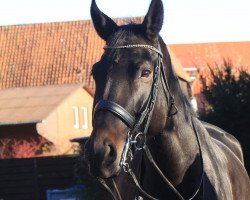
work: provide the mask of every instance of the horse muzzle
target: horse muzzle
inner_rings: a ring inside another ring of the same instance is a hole
[[[115,145],[108,139],[107,139],[102,142],[97,142],[90,139],[86,142],[85,147],[84,155],[85,159],[85,160],[88,165],[91,174],[96,177],[105,178],[109,178],[118,175],[120,171],[119,161],[117,158],[117,150]]]

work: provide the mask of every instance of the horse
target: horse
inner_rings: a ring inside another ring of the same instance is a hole
[[[106,43],[103,54],[99,61],[93,65],[92,73],[96,86],[93,104],[93,130],[89,139],[85,145],[85,158],[91,174],[96,177],[107,189],[113,198],[126,200],[137,199],[148,199],[152,200],[174,199],[245,200],[250,199],[250,181],[244,165],[241,147],[239,143],[234,137],[215,126],[199,120],[182,91],[172,65],[170,56],[166,45],[159,34],[163,23],[163,5],[161,0],[152,0],[147,13],[142,23],[138,24],[131,23],[119,26],[109,17],[100,10],[94,0],[91,2],[91,16],[96,32]],[[110,187],[105,183],[111,179]]]

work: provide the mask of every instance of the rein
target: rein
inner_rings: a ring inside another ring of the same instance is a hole
[[[135,150],[143,150],[147,157],[150,162],[155,169],[163,180],[181,200],[184,200],[184,198],[165,176],[159,168],[155,162],[149,149],[146,144],[147,140],[147,133],[156,101],[160,79],[162,80],[163,87],[166,97],[167,95],[169,109],[168,110],[168,116],[169,118],[177,113],[178,111],[175,105],[174,97],[171,93],[163,66],[163,62],[162,61],[163,55],[161,51],[154,47],[149,45],[142,45],[138,44],[136,45],[114,46],[105,46],[104,49],[118,49],[141,48],[145,48],[158,54],[157,62],[154,68],[153,82],[149,96],[146,102],[146,105],[144,109],[140,114],[140,118],[136,119],[124,108],[118,104],[112,101],[104,100],[100,100],[96,105],[94,109],[94,117],[100,111],[108,111],[114,114],[128,126],[130,130],[129,130],[123,150],[120,162],[120,165],[124,172],[130,175],[139,192],[144,196],[151,200],[158,200],[150,195],[145,191],[141,187],[135,175],[130,166],[130,162],[132,161],[133,157],[132,144]],[[203,160],[201,146],[199,138],[192,117],[192,123],[198,144],[201,160],[202,170],[202,174],[200,182],[198,187],[194,194],[187,200],[192,200],[198,193],[202,185],[204,172],[203,165]],[[115,196],[106,183],[103,179],[98,179],[100,182],[108,191],[112,196],[114,200],[116,199]],[[112,179],[112,183],[115,190],[119,199],[122,199],[119,192],[115,182]]]

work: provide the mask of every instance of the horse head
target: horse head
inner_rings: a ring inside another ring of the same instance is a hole
[[[152,0],[147,14],[141,24],[131,24],[119,26],[109,17],[99,10],[96,4],[95,0],[93,0],[91,7],[91,14],[94,26],[98,34],[106,43],[106,48],[99,62],[94,64],[92,70],[92,74],[96,84],[96,88],[93,105],[93,130],[90,138],[85,146],[85,154],[92,174],[98,177],[107,178],[117,175],[121,168],[119,164],[121,159],[127,135],[134,124],[129,124],[129,119],[127,120],[122,117],[117,116],[117,113],[111,112],[112,106],[121,109],[118,115],[122,113],[133,121],[138,119],[147,106],[148,100],[151,93],[155,75],[155,66],[159,64],[160,48],[161,50],[159,33],[162,27],[163,21],[163,5],[161,0]],[[166,123],[164,119],[167,119],[167,111],[161,108],[167,108],[167,100],[157,96],[153,112],[157,113],[149,123],[149,135],[153,135],[163,129]],[[100,101],[104,101],[105,106],[110,102],[115,102],[109,106],[109,109],[103,109],[102,104],[100,110]],[[162,84],[159,84],[159,92],[164,92]],[[136,48],[139,43],[141,48]],[[165,50],[168,51],[164,45]]]

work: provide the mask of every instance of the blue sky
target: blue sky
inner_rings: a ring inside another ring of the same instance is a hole
[[[163,0],[165,11],[165,16],[164,25],[161,34],[167,43],[188,43],[209,42],[250,41],[250,0]],[[61,21],[81,20],[90,18],[89,14],[90,0],[0,0],[0,25],[24,24],[31,23],[37,23]],[[95,0],[102,11],[111,17],[126,17],[141,16],[146,14],[150,0]]]

